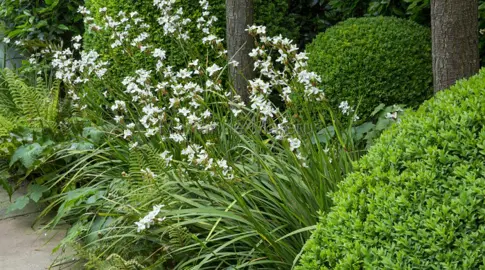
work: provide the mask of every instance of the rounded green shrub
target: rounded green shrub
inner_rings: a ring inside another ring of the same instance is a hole
[[[307,243],[298,269],[485,269],[485,95],[485,69],[480,74],[439,93],[432,99],[425,102],[417,112],[408,112],[401,121],[382,136],[376,144],[356,165],[355,172],[351,173],[340,185],[340,190],[333,195],[334,208],[322,218],[311,238]]]
[[[184,0],[176,4],[184,10],[184,16],[193,20],[187,27],[192,41],[182,44],[178,41],[163,35],[163,30],[158,23],[157,20],[161,13],[153,4],[154,0],[86,0],[86,6],[90,11],[96,22],[100,22],[101,15],[98,9],[106,7],[109,15],[115,17],[121,10],[128,13],[136,11],[151,27],[146,32],[151,35],[147,41],[151,44],[157,44],[168,52],[166,63],[178,67],[185,66],[189,58],[195,56],[204,62],[207,52],[207,47],[202,44],[202,35],[196,26],[196,21],[201,15],[202,11],[199,4],[199,0]],[[109,34],[101,32],[90,32],[85,33],[84,47],[88,50],[96,50],[105,59],[113,63],[110,69],[110,74],[115,74],[113,78],[109,78],[105,81],[121,81],[125,76],[130,75],[139,67],[147,68],[147,61],[155,61],[143,53],[139,52],[132,55],[124,54],[121,48],[112,49]],[[298,39],[299,28],[293,17],[288,16],[289,11],[288,0],[254,0],[254,7],[255,24],[266,25],[270,35],[281,34],[292,39]],[[215,25],[218,36],[225,39],[225,0],[209,0],[211,14],[219,18]],[[196,40],[201,42],[192,42]]]
[[[413,106],[419,105],[432,94],[432,64],[430,30],[411,21],[390,17],[365,17],[367,18],[349,19],[330,28],[324,33],[319,34],[307,48],[309,59],[309,68],[320,75],[330,104],[335,108],[343,101],[347,101],[354,107],[359,105],[358,115],[362,118],[367,118],[376,106],[382,103],[387,105],[402,104]]]

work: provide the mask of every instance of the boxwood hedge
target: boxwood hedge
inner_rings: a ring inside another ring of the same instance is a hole
[[[459,82],[448,90],[443,91],[424,103],[417,112],[408,112],[401,122],[385,133],[367,155],[356,164],[355,172],[349,175],[340,185],[340,190],[333,195],[334,206],[328,214],[323,216],[316,230],[304,249],[299,270],[312,269],[485,269],[485,69],[479,75]]]
[[[358,19],[352,18],[340,23],[317,36],[307,48],[309,59],[309,68],[318,73],[322,78],[327,96],[332,106],[337,108],[340,102],[347,101],[355,107],[360,102],[359,115],[363,118],[367,118],[374,108],[381,103],[388,105],[401,104],[416,106],[420,104],[432,94],[432,64],[430,30],[411,21],[390,17],[367,17]]]

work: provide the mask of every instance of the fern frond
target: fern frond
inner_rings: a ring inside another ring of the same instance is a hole
[[[31,128],[42,128],[49,127],[55,129],[57,125],[56,121],[58,116],[60,85],[60,81],[55,80],[49,88],[45,82],[39,77],[33,87],[20,78],[11,70],[6,69],[0,72],[0,115],[5,126],[0,126],[0,133],[8,133],[16,126],[26,125]],[[15,122],[14,126],[10,125]]]
[[[167,229],[169,237],[170,238],[169,243],[172,249],[175,249],[182,248],[189,245],[190,244],[192,239],[192,235],[186,227],[178,226],[176,225],[172,225]]]
[[[13,122],[6,118],[1,115],[0,116],[0,138],[3,137],[9,136],[10,133],[16,126],[15,122]]]
[[[143,181],[142,170],[148,168],[148,164],[145,158],[142,150],[138,148],[134,148],[130,153],[130,160],[129,164],[130,176],[134,181],[131,182],[135,183]]]
[[[61,81],[59,80],[55,80],[51,86],[49,95],[48,102],[46,105],[46,111],[45,118],[47,121],[54,122],[55,124],[58,115],[59,105],[59,98]]]
[[[31,120],[32,126],[35,127],[40,127],[39,119],[41,108],[44,102],[44,97],[38,89],[34,87],[30,87],[16,75],[13,71],[9,70],[5,70],[5,79],[8,85],[8,88],[12,97],[13,101],[18,109],[20,114],[27,119]]]
[[[127,270],[131,270],[144,269],[146,268],[135,260],[134,259],[128,260],[123,259],[120,255],[116,254],[112,254],[105,260],[110,264],[110,268],[107,269],[120,270],[120,269]]]

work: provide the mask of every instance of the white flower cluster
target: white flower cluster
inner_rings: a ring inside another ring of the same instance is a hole
[[[212,28],[213,30],[213,25],[219,18],[210,15],[209,4],[208,0],[200,0],[199,3],[202,8],[202,16],[197,19],[197,28],[201,30],[204,35],[202,39],[202,43],[210,45],[212,48],[218,52],[218,56],[225,57],[227,53],[223,45],[223,39],[218,37],[213,33]]]
[[[104,61],[101,61],[98,53],[94,51],[85,52],[81,50],[79,59],[74,59],[74,52],[69,48],[61,51],[58,51],[47,49],[43,51],[44,54],[53,53],[51,65],[56,70],[55,74],[56,78],[61,80],[69,85],[75,85],[88,82],[90,77],[95,76],[98,78],[103,78],[107,71],[108,62]],[[74,107],[79,108],[80,104],[78,102],[80,98],[74,90],[69,90],[68,94],[72,99]],[[74,43],[74,47],[80,48],[81,37],[77,36],[73,38]],[[32,63],[36,62],[35,58],[28,60]]]
[[[403,112],[403,109],[400,107],[396,105],[393,105],[392,109],[393,109],[392,111],[387,113],[385,116],[385,118],[394,120],[398,122],[400,122],[399,116],[399,112]]]
[[[56,78],[62,80],[67,83],[72,84],[86,83],[89,79],[90,75],[95,74],[98,78],[102,78],[107,71],[108,62],[104,61],[99,61],[99,54],[94,51],[84,52],[83,50],[80,54],[80,59],[76,60],[73,56],[73,52],[69,48],[62,51],[55,51],[53,55],[52,65],[56,70]]]
[[[147,169],[141,169],[141,172],[143,176],[147,179],[152,180],[150,179],[154,179],[158,176],[156,174],[152,172],[150,168],[145,168]]]
[[[120,47],[122,53],[131,54],[133,47],[145,52],[148,57],[153,57],[155,63],[135,71],[120,82],[125,94],[117,95],[117,100],[110,101],[110,108],[115,122],[119,124],[121,136],[130,142],[130,149],[137,147],[142,136],[171,145],[178,145],[172,149],[181,149],[183,161],[202,168],[213,175],[221,175],[226,179],[234,178],[233,169],[225,159],[213,155],[209,143],[200,146],[194,142],[194,138],[200,138],[216,130],[220,124],[214,116],[214,104],[227,104],[236,119],[247,114],[258,114],[264,126],[268,127],[277,140],[288,143],[290,149],[304,163],[304,159],[300,151],[302,143],[299,138],[292,136],[290,122],[270,100],[270,95],[275,92],[279,93],[282,100],[287,103],[291,103],[294,92],[302,93],[304,98],[311,100],[322,100],[324,96],[323,90],[317,86],[321,80],[315,73],[306,71],[307,59],[305,53],[300,53],[292,41],[281,36],[273,37],[266,36],[266,28],[259,26],[250,26],[247,30],[257,38],[257,46],[249,55],[255,59],[254,69],[261,76],[249,81],[250,99],[250,106],[246,107],[239,96],[235,95],[229,87],[223,88],[220,78],[225,67],[209,61],[202,64],[196,58],[180,69],[166,64],[167,52],[151,42],[148,33],[143,30],[149,27],[135,12],[128,14],[120,12],[114,17],[109,16],[106,8],[100,9],[104,21],[99,22],[102,26],[95,25],[88,9],[80,8],[80,12],[86,16],[85,20],[91,24],[90,31],[107,31],[111,39],[113,48]],[[72,51],[57,52],[53,65],[58,71],[57,76],[75,87],[79,84],[88,82],[90,74],[101,78],[107,70],[107,63],[99,60],[99,55],[94,52],[81,52],[81,60],[74,60]],[[191,20],[183,19],[183,10],[174,8],[175,0],[154,0],[154,5],[162,13],[159,21],[165,35],[184,39],[189,38],[184,26]],[[225,52],[222,39],[218,39],[212,32],[216,18],[210,15],[208,0],[199,0],[203,14],[197,21],[197,25],[204,35],[203,43],[223,56]],[[160,156],[167,166],[172,163],[173,156],[180,156],[175,152],[164,151]],[[141,171],[148,179],[157,177],[148,168]],[[79,99],[75,92],[71,91],[73,100]],[[74,43],[81,43],[77,36]]]
[[[307,63],[307,58],[305,54],[298,52],[298,48],[288,39],[281,36],[272,37],[266,36],[266,28],[263,26],[248,26],[247,31],[258,40],[257,45],[249,54],[255,61],[254,68],[260,75],[260,77],[249,81],[250,97],[251,108],[256,111],[261,115],[261,120],[265,122],[268,118],[275,119],[279,119],[279,122],[275,123],[271,131],[277,140],[282,140],[287,138],[288,120],[282,115],[269,98],[271,94],[277,91],[284,102],[291,103],[291,95],[297,91],[303,91],[304,97],[313,100],[320,101],[324,99],[324,91],[316,86],[322,81],[319,76],[312,72],[306,71]],[[292,151],[297,149],[299,146],[294,139],[288,139]],[[274,60],[271,52],[277,52],[278,57]],[[276,68],[275,63],[284,68],[281,69]],[[296,80],[297,84],[293,84]]]
[[[212,176],[216,173],[213,171],[220,171],[225,179],[229,180],[235,178],[232,172],[232,168],[228,165],[226,160],[220,159],[215,162],[213,160],[202,146],[195,144],[191,144],[180,153],[185,156],[186,156],[188,161],[196,165],[202,166],[205,170],[210,172]]]
[[[165,217],[156,219],[156,217],[160,212],[161,208],[165,207],[163,206],[165,205],[155,205],[154,207],[153,205],[153,210],[137,222],[134,223],[137,227],[137,231],[138,233],[147,229],[156,222],[154,221],[163,222],[165,219]]]
[[[341,110],[342,114],[348,116],[355,112],[354,108],[349,105],[348,101],[342,101],[339,105],[339,109]],[[356,113],[353,117],[353,121],[357,121],[360,119],[358,115]]]
[[[353,112],[353,110],[350,106],[348,102],[349,101],[342,101],[339,105],[339,109],[340,109],[343,115],[351,115],[349,114]]]
[[[161,14],[159,18],[158,17],[158,22],[162,27],[165,35],[179,37],[184,40],[189,40],[189,35],[187,30],[185,30],[185,27],[191,20],[187,18],[183,18],[183,9],[181,8],[175,10],[174,4],[176,3],[176,0],[154,0],[154,6],[160,10]]]

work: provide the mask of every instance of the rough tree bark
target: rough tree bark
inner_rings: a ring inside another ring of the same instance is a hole
[[[253,0],[226,0],[226,35],[228,55],[229,59],[236,61],[240,64],[236,67],[229,65],[229,76],[237,93],[241,96],[242,100],[247,103],[249,101],[248,82],[246,82],[254,77],[253,66],[253,59],[247,55],[252,51],[254,43],[252,38],[245,30],[248,25],[253,25]]]
[[[479,68],[478,33],[478,0],[431,0],[432,49],[433,59],[433,66],[434,88],[435,92],[445,89],[454,84],[458,79],[470,77],[478,72]]]

